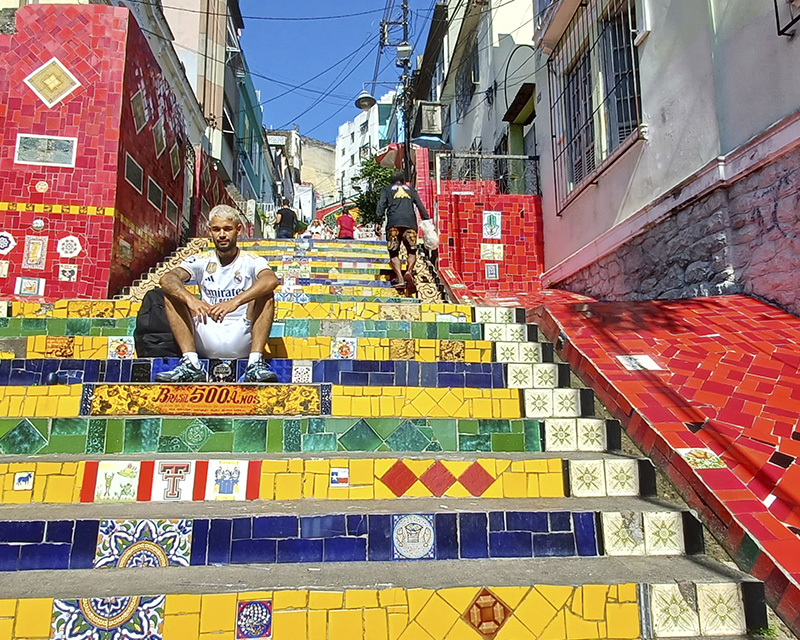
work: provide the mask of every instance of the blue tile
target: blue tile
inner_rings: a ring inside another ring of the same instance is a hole
[[[312,364],[312,382],[317,383],[323,382],[325,379],[325,361],[317,361]]]
[[[501,363],[497,366],[493,367],[491,372],[493,388],[505,388],[506,384],[504,370]]]
[[[106,363],[105,382],[120,382],[121,378],[121,360],[107,360]]]
[[[335,360],[323,360],[324,376],[324,380],[331,380],[336,379],[339,375],[341,370],[340,368],[339,361]]]
[[[426,362],[422,363],[419,363],[420,369],[420,386],[429,387],[436,387],[438,382],[438,371],[436,363],[431,363]]]
[[[506,531],[505,516],[505,512],[489,512],[489,531]]]
[[[298,518],[295,516],[267,516],[253,518],[253,538],[285,538],[298,536]]]
[[[394,361],[379,361],[379,371],[387,373],[394,373]]]
[[[458,388],[463,388],[465,385],[465,374],[445,373],[440,373],[438,376],[438,382],[437,386],[441,387]]]
[[[24,521],[20,522],[10,521],[0,522],[0,542],[26,542],[33,543],[44,541],[45,522],[41,521]]]
[[[533,552],[531,540],[532,536],[531,533],[523,531],[517,531],[515,532],[493,532],[489,534],[489,549],[490,557],[531,557]]]
[[[20,545],[16,545],[0,544],[0,571],[16,571],[18,565]]]
[[[353,361],[353,371],[368,372],[378,372],[380,368],[380,364],[379,361],[370,360],[364,361],[356,360],[358,361]]]
[[[208,542],[209,527],[210,523],[208,519],[195,519],[193,523],[192,540],[190,562],[190,566],[206,566],[206,557]]]
[[[97,539],[99,524],[99,520],[80,520],[75,522],[72,549],[69,565],[69,569],[87,569],[93,567],[96,553]]]
[[[276,563],[276,541],[273,539],[240,539],[234,540],[231,544],[231,549],[230,560],[231,564],[266,563]]]
[[[413,361],[408,361],[407,366],[407,386],[420,386],[420,363]]]
[[[46,542],[67,543],[72,542],[73,537],[74,521],[51,521],[47,523],[47,527],[45,539]]]
[[[388,515],[371,515],[368,516],[369,524],[368,544],[369,554],[369,560],[374,561],[392,560],[392,544],[391,517]]]
[[[534,557],[573,556],[576,554],[575,541],[573,534],[557,533],[549,534],[534,535]]]
[[[399,386],[407,386],[408,368],[408,361],[397,361],[395,364],[395,372],[396,384]]]
[[[366,515],[347,515],[347,534],[351,536],[357,536],[366,535],[368,532],[368,519]]]
[[[324,562],[343,562],[366,561],[367,557],[367,538],[337,537],[331,537],[324,540]]]
[[[488,374],[466,374],[466,386],[472,388],[492,388],[492,377]]]
[[[11,370],[11,360],[2,360],[0,363],[0,386],[5,386],[9,384],[9,378]]]
[[[380,373],[373,373],[369,374],[369,382],[370,386],[397,386],[395,380],[395,376],[393,372],[382,372]]]
[[[507,531],[521,531],[544,532],[548,532],[548,514],[545,512],[515,512],[511,511],[506,513]]]
[[[594,556],[598,555],[598,548],[595,517],[594,512],[581,512],[572,514],[574,525],[575,535],[577,546],[577,553],[581,556]]]
[[[311,562],[323,562],[324,547],[322,539],[311,539],[295,538],[293,539],[283,539],[277,541],[277,562],[282,563]]]
[[[435,364],[439,373],[452,373],[456,371],[456,362],[439,362]]]
[[[132,360],[123,360],[122,362],[121,381],[130,382],[131,378],[132,364]]]
[[[461,558],[488,558],[487,537],[488,518],[486,513],[460,513],[459,518],[460,544],[460,552]]]
[[[69,566],[69,561],[71,548],[71,544],[33,544],[29,545],[22,545],[20,549],[19,570],[48,570],[67,569]]]
[[[325,515],[323,516],[310,516],[300,517],[300,534],[302,538],[323,538],[347,535],[346,519],[345,515]]]
[[[441,560],[450,559],[458,559],[458,544],[457,521],[457,514],[453,513],[440,513],[435,515],[435,552],[436,558]]]
[[[232,521],[227,519],[213,519],[210,526],[208,540],[207,564],[211,565],[216,564],[229,564],[230,560],[232,527]]]
[[[18,369],[12,368],[9,377],[9,384],[13,386],[31,386],[41,384],[41,374],[33,373]]]
[[[330,382],[336,384],[355,386],[369,386],[370,382],[370,374],[361,372],[341,372],[339,379],[335,378],[326,379],[325,382]]]
[[[233,520],[232,533],[232,539],[235,540],[251,538],[252,536],[252,518],[237,518]]]
[[[549,514],[550,524],[550,531],[555,532],[567,532],[572,530],[571,525],[571,512],[552,512]]]

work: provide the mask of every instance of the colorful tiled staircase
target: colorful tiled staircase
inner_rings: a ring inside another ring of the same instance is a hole
[[[284,278],[269,350],[280,381],[277,385],[236,385],[244,362],[205,362],[215,382],[204,385],[153,384],[154,375],[175,362],[134,358],[131,336],[138,303],[131,299],[10,304],[0,327],[0,481],[0,638],[194,639],[255,638],[346,640],[485,640],[737,637],[766,626],[763,584],[705,555],[705,531],[689,509],[658,496],[664,486],[649,460],[637,454],[616,421],[612,421],[520,309],[466,306],[398,297],[386,285],[387,265],[382,244],[321,242],[299,247],[292,242],[244,242],[244,249],[264,254]],[[430,279],[424,293],[431,299],[439,293]]]

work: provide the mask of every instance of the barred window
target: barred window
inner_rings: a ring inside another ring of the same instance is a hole
[[[552,138],[558,201],[561,207],[568,195],[589,176],[630,136],[638,133],[641,117],[639,86],[638,57],[634,41],[636,23],[635,0],[592,0],[579,8],[549,60]]]
[[[466,53],[459,64],[456,77],[456,108],[457,120],[459,120],[466,114],[480,80],[479,54],[477,38],[477,34],[475,34],[470,42]]]

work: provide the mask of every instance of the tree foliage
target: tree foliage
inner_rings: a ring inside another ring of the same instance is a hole
[[[355,181],[362,181],[362,191],[353,199],[360,212],[359,222],[363,224],[375,224],[377,216],[377,207],[382,189],[390,184],[393,169],[379,165],[374,155],[362,164],[361,170]]]

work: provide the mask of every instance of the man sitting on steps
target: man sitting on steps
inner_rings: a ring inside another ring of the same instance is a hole
[[[209,213],[209,230],[216,251],[190,257],[161,278],[160,284],[165,294],[165,311],[177,343],[183,355],[176,369],[156,374],[158,382],[206,382],[207,374],[200,364],[199,358],[234,359],[250,357],[242,382],[277,382],[278,378],[262,357],[274,318],[275,305],[273,293],[280,282],[264,258],[243,251],[236,245],[243,226],[237,210],[227,205],[217,205]],[[201,298],[192,295],[184,285],[191,279],[199,285]]]

